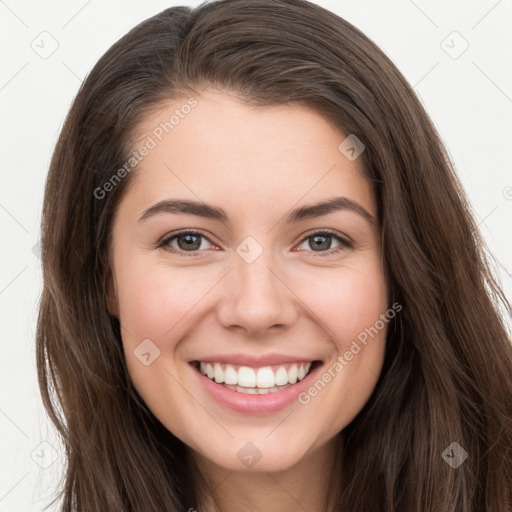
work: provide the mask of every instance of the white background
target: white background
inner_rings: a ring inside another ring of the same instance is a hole
[[[81,82],[107,48],[139,22],[173,5],[197,5],[201,2],[174,1],[30,1],[0,0],[0,164],[1,174],[0,197],[1,260],[0,265],[1,346],[0,427],[0,512],[22,512],[41,511],[58,484],[63,460],[57,455],[61,450],[42,410],[36,378],[34,340],[37,306],[41,289],[41,268],[36,249],[44,183],[52,151],[66,114]],[[512,0],[448,1],[405,0],[387,1],[325,1],[316,2],[340,15],[362,30],[386,52],[413,86],[432,118],[448,148],[467,192],[481,230],[497,262],[498,272],[508,297],[512,298],[512,239],[510,235],[512,214]],[[51,48],[51,36],[59,47],[49,58],[43,60],[31,47],[42,46],[41,37],[45,37],[45,48]],[[469,48],[457,58],[452,58],[463,49],[465,39]]]

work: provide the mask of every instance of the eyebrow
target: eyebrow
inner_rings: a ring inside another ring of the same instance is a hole
[[[158,214],[166,213],[171,214],[189,214],[225,223],[229,223],[229,218],[226,212],[221,208],[201,202],[191,200],[173,199],[168,199],[157,203],[144,211],[138,221],[144,221]],[[368,212],[365,208],[358,203],[346,197],[336,197],[326,201],[312,205],[300,207],[293,210],[286,216],[286,224],[292,224],[305,220],[322,216],[338,211],[351,211],[356,213],[363,217],[366,221],[373,225],[376,223],[375,217]]]

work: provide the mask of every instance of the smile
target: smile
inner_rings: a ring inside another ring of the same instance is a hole
[[[278,392],[291,386],[304,379],[308,374],[311,368],[312,362],[287,363],[278,365],[271,365],[257,368],[236,365],[218,362],[204,362],[200,361],[199,366],[200,372],[214,382],[234,391],[247,394],[265,394]]]
[[[282,354],[251,355],[238,353],[239,354],[210,355],[188,361],[198,379],[198,383],[205,393],[217,404],[242,414],[261,415],[272,414],[282,410],[297,402],[299,394],[308,388],[321,371],[323,364],[323,360],[304,358]]]

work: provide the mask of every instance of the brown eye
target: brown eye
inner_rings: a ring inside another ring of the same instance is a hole
[[[192,250],[199,249],[201,245],[201,236],[193,234],[188,234],[184,235],[179,235],[176,239],[179,248],[183,250]]]
[[[158,246],[161,247],[170,252],[186,256],[195,256],[197,252],[209,248],[202,242],[205,241],[212,245],[213,245],[204,235],[198,232],[189,230],[176,233],[174,233],[164,238]]]
[[[303,239],[300,245],[307,244],[306,249],[311,250],[314,252],[325,253],[331,254],[353,246],[349,241],[342,237],[329,231],[317,231]],[[338,244],[332,247],[333,241]]]

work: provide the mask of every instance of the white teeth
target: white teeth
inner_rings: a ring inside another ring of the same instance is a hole
[[[288,371],[288,382],[291,384],[295,384],[297,381],[298,373],[298,369],[296,364],[293,364]]]
[[[215,381],[217,383],[223,383],[224,381],[224,373],[220,364],[219,363],[215,363],[213,368]]]
[[[241,366],[238,371],[238,385],[245,387],[256,387],[256,375],[253,369],[245,366]]]
[[[279,386],[280,386],[284,385],[288,383],[288,374],[286,370],[282,365],[277,371],[275,374],[275,384]]]
[[[224,382],[229,385],[234,385],[238,384],[238,375],[236,370],[230,365],[226,365],[226,367],[224,373]]]
[[[274,373],[270,367],[263,367],[258,370],[256,376],[256,384],[258,388],[271,388],[275,386],[275,377]]]
[[[268,366],[255,369],[245,366],[239,366],[238,372],[232,365],[218,362],[206,363],[200,362],[199,368],[202,374],[206,375],[217,383],[234,390],[251,394],[264,394],[279,391],[303,379],[308,373],[312,363],[295,363],[288,365],[288,370],[284,365],[272,367]]]
[[[289,385],[281,386],[276,386],[268,389],[262,388],[246,388],[236,385],[237,386],[231,385],[221,384],[225,387],[234,391],[246,394],[255,394],[254,391],[258,394],[271,394],[282,390],[290,386]]]

